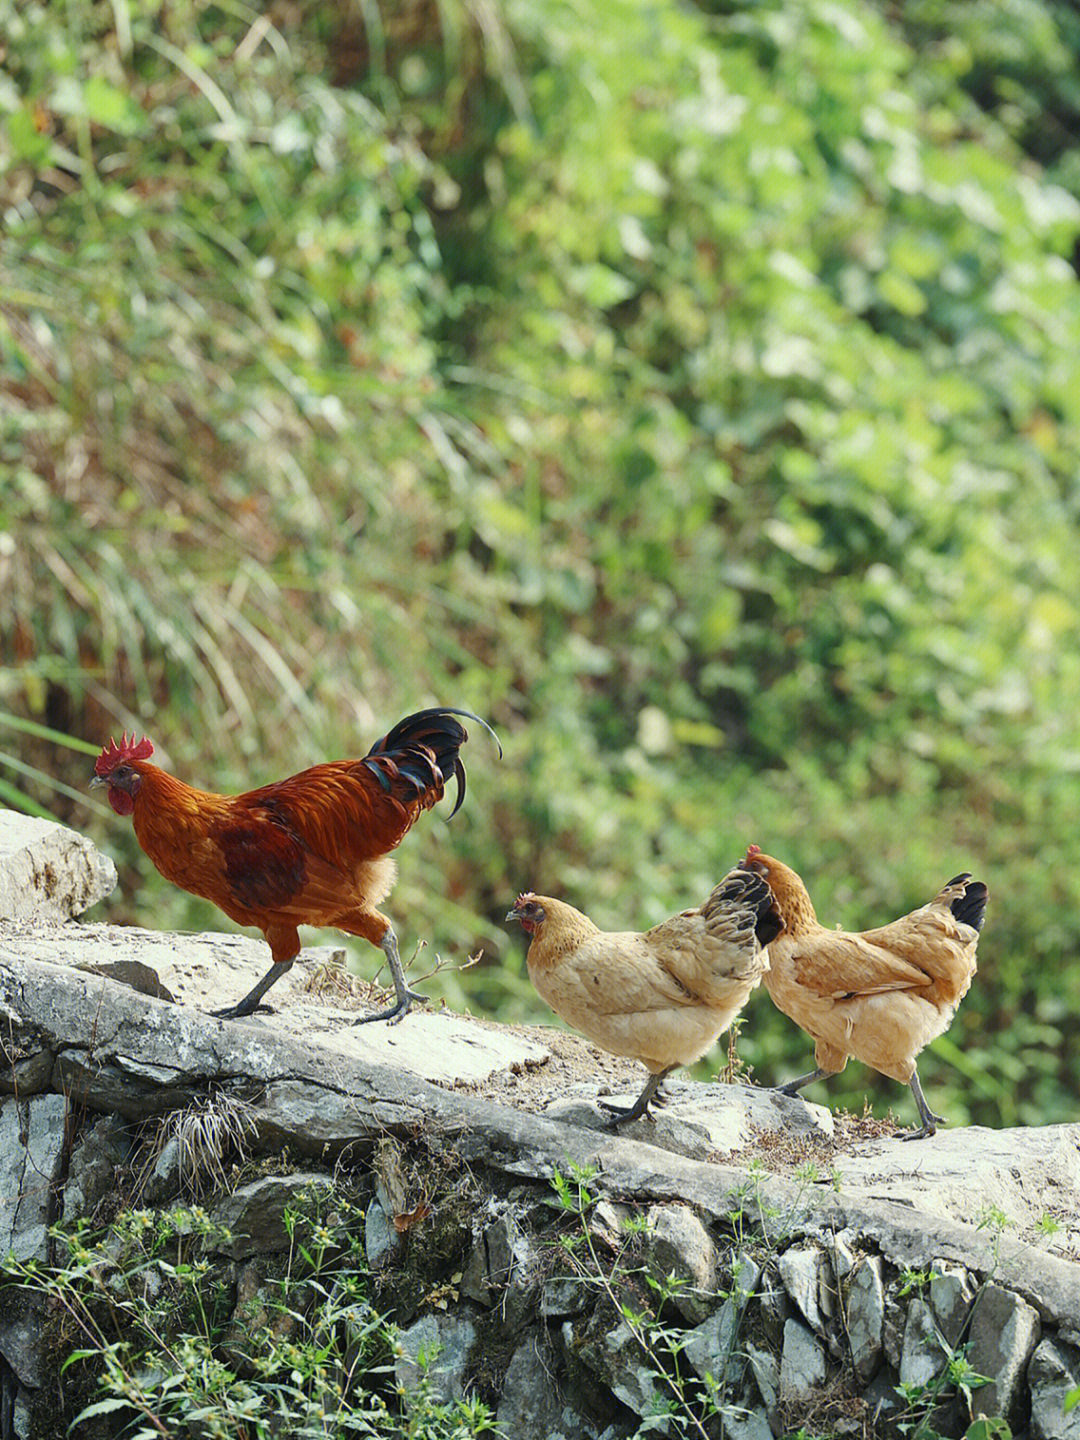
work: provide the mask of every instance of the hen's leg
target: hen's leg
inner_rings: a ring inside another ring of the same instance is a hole
[[[413,1001],[424,1001],[428,998],[419,993],[411,991],[407,986],[394,930],[389,925],[379,942],[386,955],[390,966],[396,997],[394,1005],[375,1014],[362,1016],[353,1021],[354,1025],[384,1020],[397,1024],[408,1012]]]
[[[260,1008],[259,1001],[272,985],[290,969],[294,960],[290,958],[284,961],[274,963],[271,968],[247,994],[235,1005],[211,1012],[213,1017],[225,1019],[241,1018],[253,1013]],[[267,1010],[271,1007],[260,1007]]]
[[[804,1075],[795,1078],[775,1088],[776,1093],[793,1096],[804,1087],[820,1079],[828,1076],[837,1072],[821,1068],[817,1068]]]
[[[612,1117],[610,1124],[612,1129],[646,1115],[650,1102],[662,1103],[658,1093],[663,1080],[677,1067],[673,1065],[659,1073],[650,1075],[637,1100],[632,1107],[627,1108],[613,1105],[603,1100],[598,1101],[601,1108],[608,1112]]]
[[[947,1120],[931,1111],[923,1093],[916,1068],[912,1074],[909,1084],[923,1123],[920,1129],[902,1135],[903,1140],[914,1140],[935,1135],[937,1126],[947,1124]]]

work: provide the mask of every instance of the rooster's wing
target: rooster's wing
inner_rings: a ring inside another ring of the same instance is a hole
[[[350,897],[358,868],[391,852],[410,828],[421,808],[415,800],[410,804],[384,789],[363,762],[330,762],[235,798],[212,837],[229,890],[237,902],[248,909],[298,916],[335,908]]]

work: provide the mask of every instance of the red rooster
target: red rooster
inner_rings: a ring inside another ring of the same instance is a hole
[[[392,922],[375,907],[391,892],[397,867],[390,855],[421,814],[443,799],[446,779],[457,779],[456,813],[466,794],[466,772],[458,752],[468,732],[453,716],[473,718],[495,735],[481,718],[461,709],[431,708],[405,717],[362,758],[319,764],[283,780],[233,797],[197,790],[149,762],[152,742],[124,735],[119,745],[111,740],[98,757],[91,785],[107,784],[109,805],[120,815],[131,815],[138,842],[158,870],[174,884],[219,906],[235,923],[261,928],[272,952],[272,968],[236,1005],[215,1013],[223,1019],[250,1015],[273,984],[290,968],[301,948],[298,925],[333,926],[384,949],[397,995],[392,1007],[354,1022],[401,1019],[419,996],[407,988]]]

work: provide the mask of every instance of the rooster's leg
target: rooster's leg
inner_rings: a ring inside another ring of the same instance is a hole
[[[263,995],[270,989],[272,985],[288,971],[294,961],[290,959],[283,962],[273,964],[270,969],[249,992],[237,1004],[210,1013],[216,1018],[229,1019],[242,1018],[255,1012]]]
[[[774,1088],[776,1093],[793,1096],[804,1087],[835,1072],[820,1068],[816,1069]]]
[[[353,1023],[354,1025],[384,1020],[397,1024],[409,1011],[412,1001],[426,1001],[427,997],[410,990],[407,986],[393,927],[388,927],[380,943],[386,955],[390,966],[396,997],[394,1005],[375,1014],[358,1017]]]
[[[654,1101],[661,1103],[658,1093],[663,1080],[677,1067],[673,1065],[657,1074],[651,1074],[633,1106],[628,1108],[616,1106],[602,1100],[597,1103],[612,1116],[610,1123],[611,1129],[617,1129],[621,1125],[640,1118],[646,1114],[650,1103]]]
[[[903,1135],[903,1140],[914,1140],[935,1135],[937,1126],[947,1123],[946,1119],[932,1112],[924,1096],[916,1068],[912,1074],[909,1084],[923,1123],[921,1128]]]

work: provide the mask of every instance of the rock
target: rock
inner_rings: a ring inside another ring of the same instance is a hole
[[[810,1326],[820,1335],[825,1329],[820,1307],[819,1298],[824,1257],[823,1253],[815,1247],[792,1247],[779,1256],[778,1269],[786,1290]]]
[[[127,1124],[117,1116],[103,1116],[81,1134],[73,1146],[63,1193],[62,1220],[69,1224],[81,1218],[90,1218],[99,1202],[115,1187],[115,1171],[126,1162],[132,1149]]]
[[[751,1144],[763,1134],[784,1133],[790,1137],[831,1137],[834,1129],[831,1112],[822,1106],[811,1104],[798,1097],[781,1096],[774,1091],[747,1086],[668,1081],[665,1086],[666,1104],[643,1118],[621,1126],[619,1134],[698,1159],[728,1155]],[[547,1107],[545,1114],[579,1125],[608,1130],[611,1117],[592,1100],[571,1098],[557,1100]],[[615,1103],[630,1106],[638,1095],[627,1090],[612,1097]]]
[[[974,1391],[972,1411],[974,1417],[1002,1415],[1007,1419],[1014,1419],[1019,1405],[1022,1381],[1027,1364],[1040,1338],[1040,1321],[1037,1311],[1016,1295],[998,1285],[990,1283],[979,1294],[972,1314],[968,1358],[973,1368],[980,1374],[990,1377],[993,1382]]]
[[[1066,1397],[1080,1385],[1080,1350],[1049,1338],[1044,1338],[1036,1347],[1029,1366],[1028,1376],[1031,1392],[1031,1440],[1080,1440],[1080,1405],[1065,1414]]]
[[[668,1396],[654,1366],[626,1321],[621,1322],[603,1335],[600,1358],[603,1379],[617,1399],[639,1416],[656,1413],[658,1406]]]
[[[286,1208],[305,1209],[305,1198],[313,1192],[332,1196],[334,1183],[327,1174],[297,1172],[286,1175],[267,1177],[242,1186],[216,1203],[211,1212],[211,1221],[228,1229],[231,1238],[225,1241],[209,1239],[208,1248],[215,1252],[228,1254],[235,1259],[287,1249],[291,1241],[283,1219]]]
[[[83,836],[57,823],[0,809],[0,919],[44,925],[69,920],[112,892],[118,880],[114,863]]]
[[[466,1263],[460,1288],[461,1293],[488,1307],[494,1305],[503,1294],[510,1281],[515,1261],[515,1247],[522,1244],[520,1229],[508,1216],[502,1216],[486,1226],[478,1242],[473,1248]]]
[[[563,1400],[558,1383],[553,1377],[551,1359],[541,1353],[539,1339],[533,1334],[515,1349],[505,1376],[496,1414],[496,1427],[499,1433],[514,1440],[589,1440],[596,1433],[577,1412]]]
[[[448,1086],[479,1084],[501,1074],[543,1064],[551,1057],[545,1046],[513,1029],[485,1026],[449,1011],[415,1009],[398,1025],[356,1027],[351,1023],[368,1007],[347,988],[308,988],[321,966],[340,971],[341,947],[305,947],[293,968],[275,984],[267,999],[277,1013],[230,1022],[246,1030],[254,1043],[274,1043],[275,1037],[288,1033],[335,1055],[358,1056]],[[29,952],[38,960],[137,985],[144,993],[177,997],[178,1008],[209,1023],[209,1012],[239,1000],[270,968],[266,942],[233,933],[173,934],[130,927],[67,925],[45,930],[0,925],[0,961],[16,961]]]
[[[785,1324],[780,1369],[779,1395],[782,1400],[802,1396],[823,1384],[827,1371],[824,1347],[813,1332],[796,1319],[789,1319]]]
[[[705,1321],[686,1333],[681,1353],[701,1378],[712,1376],[720,1385],[729,1379],[728,1368],[737,1333],[739,1313],[730,1298]]]
[[[40,1389],[46,1382],[46,1357],[42,1333],[46,1318],[46,1302],[43,1296],[24,1292],[6,1298],[3,1316],[0,1320],[0,1353],[10,1366],[21,1385],[31,1389]]]
[[[903,1385],[928,1386],[942,1369],[946,1358],[939,1339],[933,1313],[928,1302],[918,1295],[909,1300],[898,1376]]]
[[[960,1341],[975,1297],[975,1287],[968,1273],[964,1268],[936,1258],[932,1265],[933,1277],[930,1283],[930,1303],[942,1334],[948,1344],[955,1347]]]
[[[745,1412],[732,1414],[725,1417],[724,1434],[727,1440],[773,1440],[774,1433],[767,1416],[763,1410]]]
[[[138,960],[117,960],[97,963],[85,967],[90,971],[130,987],[139,993],[155,998],[175,1003],[175,997],[161,981],[156,970]]]
[[[867,1384],[876,1372],[882,1356],[882,1336],[884,1320],[884,1293],[881,1258],[874,1255],[864,1255],[856,1264],[852,1272],[847,1295],[847,1329],[853,1364],[858,1381],[863,1385]]]
[[[176,1197],[180,1192],[182,1184],[182,1162],[180,1142],[176,1135],[172,1133],[161,1147],[143,1186],[141,1198],[145,1204],[158,1205]]]
[[[542,1318],[553,1319],[581,1315],[591,1306],[594,1292],[586,1282],[573,1277],[553,1278],[544,1282],[541,1290],[540,1311]]]
[[[469,1353],[476,1339],[476,1330],[470,1319],[464,1316],[429,1314],[418,1320],[399,1335],[400,1352],[394,1366],[396,1382],[406,1393],[414,1389],[424,1378],[427,1382],[429,1395],[435,1401],[446,1404],[463,1397]]]
[[[715,1304],[716,1248],[704,1224],[687,1206],[652,1206],[647,1214],[647,1248],[648,1266],[654,1279],[662,1284],[671,1278],[677,1287],[672,1297],[672,1305],[691,1323],[699,1323]]]
[[[779,1349],[782,1344],[784,1325],[793,1313],[795,1308],[774,1265],[769,1264],[761,1277],[760,1300],[760,1316],[765,1336]]]
[[[1024,1238],[1037,1239],[1036,1221],[1047,1211],[1055,1213],[1063,1193],[1080,1194],[1080,1127],[1074,1124],[994,1130],[978,1127],[944,1131],[918,1143],[918,1164],[907,1163],[911,1148],[896,1138],[880,1138],[856,1144],[842,1159],[843,1192],[867,1195],[887,1195],[927,1213],[971,1223],[990,1205],[1002,1210]]]
[[[750,1255],[741,1254],[735,1262],[732,1292],[719,1309],[686,1335],[682,1353],[701,1377],[709,1374],[722,1383],[726,1377],[730,1357],[736,1346],[742,1316],[760,1277],[760,1268]]]
[[[378,1200],[373,1199],[369,1204],[365,1213],[365,1254],[368,1265],[372,1271],[378,1271],[389,1265],[401,1249],[403,1241],[392,1225],[386,1211]]]
[[[745,1348],[754,1379],[771,1422],[775,1418],[780,1390],[781,1378],[780,1364],[771,1352],[748,1342]]]
[[[625,1244],[627,1237],[626,1223],[630,1219],[631,1213],[629,1206],[605,1200],[599,1200],[589,1213],[588,1222],[589,1228],[595,1239],[612,1249],[620,1251]]]
[[[68,1105],[64,1096],[50,1093],[19,1100],[9,1096],[0,1101],[0,1256],[12,1251],[16,1260],[44,1259],[47,1252],[47,1228],[52,1216],[53,1195],[61,1179]]]
[[[851,1235],[848,1230],[834,1232],[832,1239],[832,1257],[834,1273],[838,1283],[842,1283],[850,1275],[856,1264],[856,1258],[850,1243]]]

